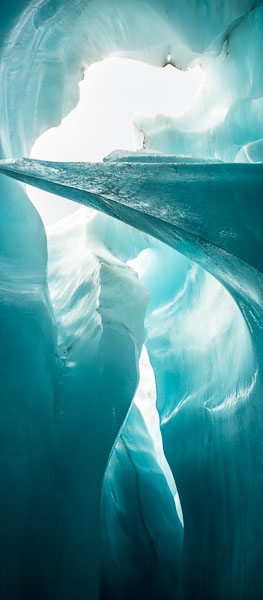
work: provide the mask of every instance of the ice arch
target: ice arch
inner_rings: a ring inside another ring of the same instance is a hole
[[[147,300],[146,288],[122,265],[123,259],[147,250],[145,239],[132,232],[121,235],[121,227],[114,223],[108,228],[100,217],[77,225],[71,224],[65,238],[55,235],[56,261],[53,265],[56,317],[60,335],[58,347],[54,317],[46,287],[46,241],[42,224],[19,184],[1,178],[2,313],[3,359],[2,429],[4,433],[2,483],[3,544],[1,550],[2,583],[6,597],[70,597],[97,596],[98,529],[88,529],[98,521],[99,488],[110,449],[136,388],[138,356],[143,339],[143,318]],[[166,493],[146,436],[145,449],[153,476],[142,482],[144,500],[154,484],[167,508],[161,548],[155,553],[161,536],[152,537],[155,527],[147,522],[136,501],[132,505],[135,538],[146,561],[145,569],[135,576],[134,551],[128,578],[144,594],[153,572],[157,597],[182,595],[186,598],[260,598],[262,584],[260,567],[262,519],[259,508],[262,488],[261,443],[261,322],[260,233],[257,226],[243,244],[233,235],[232,241],[244,252],[239,263],[222,249],[223,264],[216,253],[210,259],[216,268],[221,269],[244,315],[231,303],[217,296],[218,290],[201,270],[197,275],[182,258],[157,245],[151,248],[150,265],[156,264],[155,274],[146,273],[155,301],[149,316],[150,343],[154,360],[166,453],[178,484],[186,524],[182,566],[180,536],[170,499]],[[110,53],[139,58],[161,66],[168,57],[183,68],[202,55],[210,84],[202,101],[184,121],[174,123],[164,118],[137,124],[146,135],[148,148],[195,155],[233,160],[242,147],[262,139],[261,116],[262,77],[257,67],[261,49],[262,10],[256,2],[184,3],[136,2],[121,4],[113,2],[72,2],[11,3],[2,10],[3,40],[1,70],[2,157],[27,155],[37,134],[56,123],[76,104],[82,61],[88,64]],[[120,531],[118,538],[107,538],[111,552],[106,555],[103,595],[122,597],[127,591],[113,569],[128,553],[122,506],[115,503]],[[198,306],[205,285],[210,289],[211,305],[223,310],[225,327],[220,327],[221,343],[215,325]],[[176,292],[167,276],[166,285],[171,298],[160,297],[155,281],[158,272],[166,278],[164,266],[170,263],[181,275],[181,289]],[[79,242],[89,265],[89,273],[66,260],[76,249]],[[121,280],[127,292],[120,300],[125,310],[115,312],[109,298],[115,295]],[[88,387],[91,396],[87,415],[92,435],[87,437],[82,412]],[[176,341],[182,342],[181,319],[186,321],[185,349],[178,358],[174,352]],[[196,339],[209,340],[200,353],[190,334],[199,322],[208,325],[198,327]],[[246,202],[235,212],[237,232],[241,213],[247,228]],[[88,502],[90,481],[98,496],[94,504]],[[107,391],[96,376],[98,366],[109,384]],[[94,234],[93,251],[84,244],[89,230]],[[97,459],[88,468],[84,456],[95,454]],[[171,583],[165,573],[174,558]],[[116,355],[112,353],[113,334],[117,336]],[[65,447],[68,453],[70,473],[65,468]],[[199,293],[192,292],[192,284],[197,278]],[[71,514],[65,535],[63,519]],[[80,478],[86,468],[88,473],[83,486]],[[161,334],[150,327],[158,321]],[[138,480],[136,467],[132,467],[131,476]],[[74,397],[76,380],[81,393]],[[103,399],[98,415],[97,398]],[[254,39],[246,53],[246,41]],[[177,304],[178,294],[186,303]],[[232,194],[238,202],[240,190]],[[90,546],[87,554],[87,532]]]

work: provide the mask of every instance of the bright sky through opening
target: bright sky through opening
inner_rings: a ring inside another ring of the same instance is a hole
[[[38,138],[32,149],[31,158],[55,161],[83,161],[92,162],[101,161],[107,154],[116,149],[135,150],[133,118],[135,113],[178,115],[184,112],[189,108],[198,89],[202,83],[204,75],[199,65],[185,73],[169,65],[164,68],[155,67],[129,59],[110,58],[96,63],[86,70],[84,79],[80,84],[80,100],[76,108],[64,119],[59,127],[51,128]],[[78,209],[77,204],[27,185],[27,192],[46,225],[50,224]]]

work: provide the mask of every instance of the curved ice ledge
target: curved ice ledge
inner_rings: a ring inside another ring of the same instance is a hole
[[[263,206],[259,200],[263,190],[263,164],[188,163],[175,162],[179,157],[166,157],[167,162],[153,162],[153,157],[147,158],[142,155],[141,162],[134,161],[133,155],[127,155],[125,163],[118,158],[101,163],[66,163],[50,162],[27,159],[6,160],[0,161],[0,172],[26,183],[96,209],[133,226],[159,239],[201,263],[218,276],[218,262],[214,254],[219,252],[222,260],[227,260],[226,253],[261,271],[263,267],[262,252],[262,234]]]

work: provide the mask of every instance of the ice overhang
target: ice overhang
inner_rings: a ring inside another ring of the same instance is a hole
[[[120,153],[101,163],[61,163],[26,159],[6,160],[0,162],[0,172],[23,182],[98,210],[133,226],[149,234],[178,249],[199,261],[203,254],[209,262],[209,255],[212,247],[224,255],[228,254],[262,272],[262,244],[261,225],[263,217],[263,205],[257,201],[262,191],[263,171],[263,164],[250,164],[205,162],[189,157],[184,157]],[[195,245],[199,254],[195,254]]]

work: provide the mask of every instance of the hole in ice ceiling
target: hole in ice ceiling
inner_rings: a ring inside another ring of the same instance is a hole
[[[108,58],[91,66],[86,70],[84,78],[80,85],[80,99],[76,108],[64,119],[59,127],[51,128],[37,139],[31,153],[31,158],[55,161],[98,161],[115,149],[133,150],[142,147],[142,140],[135,136],[133,122],[134,112],[153,114],[163,113],[176,116],[186,111],[192,103],[198,89],[201,85],[204,77],[202,69],[198,65],[188,71],[182,71],[168,64],[164,69],[129,59]],[[45,224],[48,225],[78,209],[75,203],[28,186],[26,191],[39,212]]]

